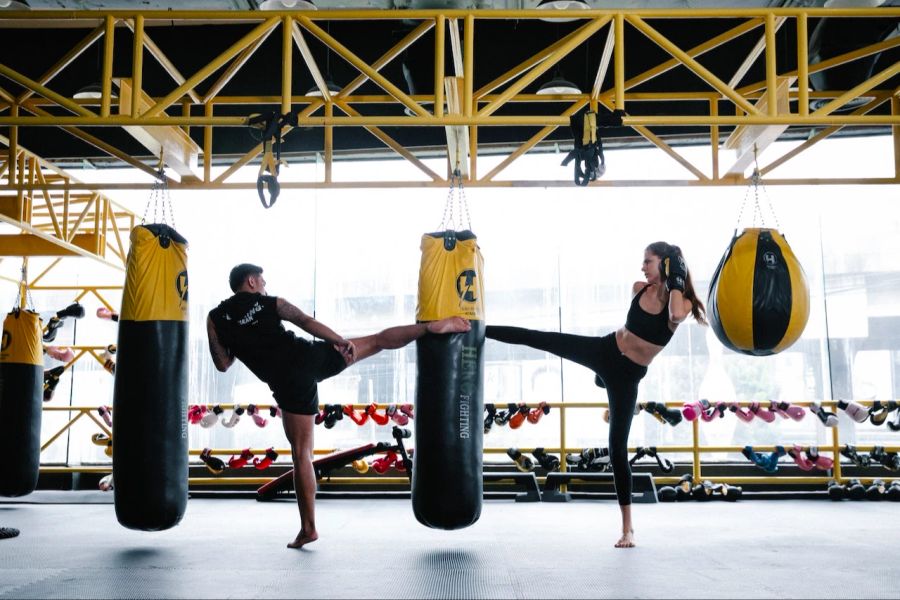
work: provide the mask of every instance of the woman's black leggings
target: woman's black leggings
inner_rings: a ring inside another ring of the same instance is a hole
[[[632,478],[628,455],[627,443],[637,397],[639,382],[647,372],[647,367],[635,363],[619,352],[614,332],[602,337],[592,337],[552,332],[546,332],[514,327],[488,325],[485,337],[506,343],[524,345],[548,352],[586,367],[595,372],[605,385],[609,400],[609,449],[617,497],[620,505],[630,505],[632,497]]]

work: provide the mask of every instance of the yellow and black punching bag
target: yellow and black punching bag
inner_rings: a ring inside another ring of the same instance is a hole
[[[168,529],[178,524],[186,509],[188,490],[188,434],[187,429],[188,361],[188,290],[186,240],[171,227],[164,224],[137,225],[132,231],[119,323],[113,407],[113,468],[116,515],[120,523],[127,528],[149,531]]]
[[[775,354],[789,347],[801,336],[809,317],[809,291],[805,273],[784,237],[776,229],[758,228],[747,228],[739,235],[735,234],[711,280],[707,311],[712,328],[719,340],[728,348],[744,354],[762,356]]]
[[[38,313],[17,309],[7,315],[3,325],[2,340],[0,347],[0,496],[21,496],[29,494],[36,489],[39,473],[42,408],[43,372],[42,326]]]
[[[475,235],[470,230],[448,231],[424,234],[421,243],[422,254],[419,278],[417,322],[428,322],[455,316],[471,320],[471,330],[464,333],[437,335],[429,333],[417,340],[417,372],[415,406],[416,421],[411,491],[414,514],[419,522],[429,527],[449,530],[463,528],[476,522],[480,516],[483,492],[482,468],[483,440],[483,351],[485,332],[482,274],[483,262]]]

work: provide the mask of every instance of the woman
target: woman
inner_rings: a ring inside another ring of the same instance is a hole
[[[551,353],[594,370],[596,384],[606,388],[609,401],[609,448],[616,492],[622,516],[622,536],[614,546],[621,548],[635,546],[631,514],[632,480],[628,456],[627,442],[637,398],[639,382],[644,376],[650,363],[669,341],[678,325],[690,314],[701,324],[706,324],[705,307],[697,297],[680,248],[663,242],[655,242],[645,249],[642,268],[646,281],[635,282],[632,290],[633,296],[624,327],[603,337],[592,337],[501,326],[486,326],[486,337],[507,343],[522,344]]]

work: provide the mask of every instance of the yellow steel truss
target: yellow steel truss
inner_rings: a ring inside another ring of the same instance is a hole
[[[0,230],[0,256],[38,256],[57,257],[78,256],[91,258],[115,269],[124,270],[127,250],[128,233],[134,225],[135,215],[98,191],[84,188],[76,178],[18,145],[15,134],[15,127],[10,138],[0,137],[0,146],[8,147],[8,152],[0,158],[0,222],[19,230],[15,234]],[[34,284],[59,262],[58,258],[44,271],[28,283]]]
[[[478,65],[473,61],[479,22],[494,19],[540,19],[546,15],[540,10],[354,10],[255,12],[229,11],[42,11],[5,13],[0,28],[82,26],[89,33],[44,73],[33,78],[0,62],[0,74],[26,89],[16,98],[0,86],[0,126],[10,126],[10,156],[14,156],[17,127],[58,126],[116,158],[150,173],[153,169],[84,131],[84,126],[123,127],[135,130],[203,127],[203,165],[195,175],[169,184],[174,189],[247,189],[254,184],[229,182],[232,173],[259,157],[263,145],[256,146],[214,179],[211,174],[212,142],[215,128],[245,126],[245,117],[216,116],[216,106],[269,103],[275,110],[299,109],[299,126],[325,128],[325,170],[320,181],[282,183],[283,188],[445,186],[447,181],[383,131],[384,126],[450,127],[467,133],[467,186],[571,185],[570,181],[513,181],[497,179],[504,169],[560,126],[567,126],[569,115],[586,105],[626,110],[623,122],[685,168],[687,179],[671,181],[598,180],[595,186],[682,185],[742,185],[747,183],[739,169],[720,168],[719,130],[723,125],[752,129],[759,135],[792,126],[820,126],[825,128],[799,147],[762,166],[763,175],[846,126],[891,126],[898,147],[898,90],[878,88],[900,72],[900,62],[891,65],[849,90],[811,91],[809,75],[896,47],[900,38],[886,40],[813,64],[807,64],[808,19],[820,17],[900,17],[900,8],[856,9],[730,9],[600,10],[571,11],[584,24],[534,55],[517,57],[518,64],[483,87],[475,89]],[[332,176],[333,127],[364,127],[388,148],[428,176],[428,181],[335,181]],[[216,27],[238,23],[249,24],[253,29],[190,76],[185,76],[150,36],[153,25],[175,22]],[[563,58],[605,30],[606,43],[590,93],[553,96],[527,94],[522,91]],[[417,20],[420,25],[371,63],[364,60],[320,25],[333,20]],[[260,46],[271,35],[281,35],[281,95],[226,96],[220,92]],[[410,96],[382,74],[381,69],[434,28],[434,94]],[[85,50],[103,39],[102,94],[100,101],[78,101],[55,92],[47,85]],[[517,125],[543,128],[489,172],[477,177],[478,128]],[[684,18],[737,20],[736,26],[692,48],[683,49],[659,31],[659,22]],[[112,66],[117,26],[132,29],[133,56],[129,104],[113,115]],[[708,127],[711,151],[708,165],[696,165],[681,155],[658,133],[661,127],[680,125]],[[311,35],[359,71],[359,75],[336,94],[328,94],[321,71],[307,45]],[[700,64],[698,56],[750,34],[759,38],[751,53],[737,57],[737,72],[727,81]],[[664,50],[671,58],[625,80],[626,30],[646,37]],[[669,90],[652,94],[634,91],[635,87],[675,68],[686,69],[708,84],[708,91]],[[628,106],[657,101],[704,103],[707,114],[627,115]],[[161,65],[172,81],[170,91],[151,99],[142,90],[144,50]],[[895,173],[876,178],[768,179],[765,184],[900,183],[900,160],[897,156]],[[296,96],[292,91],[294,47],[324,96]],[[445,108],[445,62],[448,30],[459,93],[457,110]],[[550,102],[563,108],[557,115],[502,114],[507,103]],[[61,188],[58,181],[27,181],[16,177],[16,161],[9,162],[6,190]],[[362,116],[359,106],[386,103],[403,105],[409,116]],[[69,183],[69,190],[148,189],[151,184],[134,182],[99,186]],[[777,47],[775,31],[791,22],[797,33],[796,48]],[[758,59],[765,61],[765,80],[739,86],[747,70]],[[789,54],[799,67],[795,72],[777,72],[778,57]],[[368,79],[378,85],[385,94],[355,95],[355,90]],[[848,115],[835,112],[859,96],[869,102]],[[221,71],[202,98],[196,87]],[[890,100],[891,113],[872,115],[872,110]],[[604,75],[613,69],[613,87],[603,89]],[[810,112],[809,100],[819,98],[827,102]],[[771,101],[780,88],[784,102]]]

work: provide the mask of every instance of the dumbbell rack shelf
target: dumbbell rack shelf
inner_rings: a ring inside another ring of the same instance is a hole
[[[744,484],[824,484],[832,481],[845,482],[850,479],[843,476],[840,460],[840,444],[838,427],[831,427],[831,444],[819,446],[821,452],[833,452],[834,464],[831,474],[803,476],[704,476],[702,468],[701,453],[740,453],[743,446],[700,446],[701,419],[690,422],[692,430],[692,445],[656,446],[658,453],[688,453],[692,454],[691,473],[695,481],[707,479],[715,483]],[[566,446],[566,422],[569,411],[575,410],[608,408],[608,402],[574,403],[548,402],[548,407],[560,411],[558,445],[544,447],[546,452],[562,456],[582,449]],[[45,449],[81,418],[86,417],[93,421],[102,432],[112,437],[112,433],[102,420],[96,416],[97,406],[44,406],[43,410],[76,413],[42,445],[41,450]],[[188,482],[193,485],[260,485],[270,481],[272,477],[250,477],[229,476],[225,477],[191,477]],[[336,483],[363,484],[408,485],[408,477],[386,477],[382,476],[360,477],[333,475],[328,480]],[[110,466],[94,465],[46,465],[41,467],[41,473],[90,473],[109,472]],[[212,448],[212,455],[239,454],[244,448]],[[658,476],[653,479],[663,485],[679,482],[679,477]],[[506,455],[506,448],[484,447],[485,455]],[[891,477],[886,470],[883,476],[853,477],[864,483]],[[775,452],[775,445],[753,445],[756,452]],[[818,403],[836,413],[837,401],[827,400]],[[900,452],[900,444],[882,446],[886,452]],[[872,451],[873,446],[855,445],[858,452]],[[318,455],[332,453],[333,449],[320,448],[313,451]],[[819,420],[810,412],[804,417],[821,426]],[[85,350],[78,358],[92,349],[102,350],[102,346],[80,347]],[[290,456],[289,448],[279,448],[275,451],[282,455]],[[682,402],[666,402],[666,406],[680,409]],[[803,401],[790,404],[806,408],[813,402]],[[261,403],[256,406],[262,411],[267,411],[273,405]],[[235,404],[218,404],[224,410],[234,410]],[[191,449],[188,456],[198,456],[203,450]],[[353,409],[365,409],[369,404],[352,404]],[[874,400],[856,400],[864,406],[870,406]],[[518,447],[523,453],[530,453],[534,448]],[[265,449],[250,449],[255,454],[263,454]],[[564,459],[560,467],[561,472],[568,470]],[[741,406],[750,406],[750,401],[737,402]],[[389,404],[377,404],[380,411]],[[629,453],[634,453],[637,448],[629,447]],[[528,408],[537,408],[536,404],[528,404]],[[682,421],[677,427],[684,427],[686,422]],[[660,422],[659,427],[670,427]],[[388,429],[393,423],[383,426]],[[284,462],[274,466],[285,466]]]

